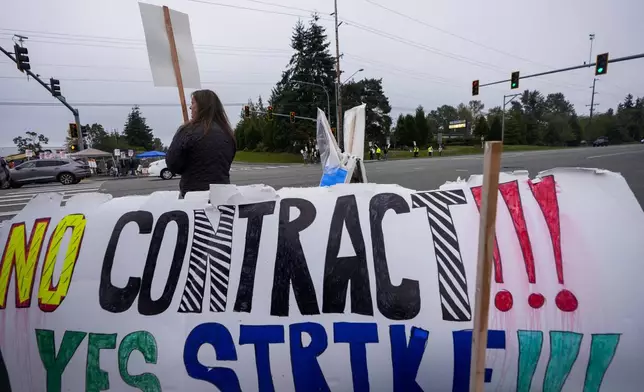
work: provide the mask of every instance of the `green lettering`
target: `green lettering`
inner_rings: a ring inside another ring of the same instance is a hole
[[[47,375],[47,392],[61,392],[62,375],[67,365],[86,335],[86,332],[72,331],[65,331],[58,353],[56,355],[54,331],[35,329],[36,337],[39,354],[45,368]]]
[[[143,355],[145,362],[148,363],[156,364],[157,360],[157,347],[155,339],[153,335],[146,331],[138,331],[128,334],[121,342],[118,352],[118,362],[120,375],[125,383],[131,386],[139,389],[144,392],[157,392],[161,391],[161,386],[157,377],[151,373],[145,373],[138,375],[131,375],[128,371],[128,363],[131,353],[136,350],[140,351]]]
[[[86,392],[97,392],[109,389],[109,377],[107,373],[100,368],[100,349],[116,349],[116,334],[111,334],[89,333],[86,375]]]

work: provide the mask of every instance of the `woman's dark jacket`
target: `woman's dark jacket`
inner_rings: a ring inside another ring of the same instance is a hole
[[[180,188],[181,193],[196,191],[208,191],[210,184],[230,184],[230,167],[236,152],[235,143],[231,136],[217,125],[213,124],[208,131],[204,133],[204,128],[200,125],[188,125],[181,128],[175,135],[166,155],[166,161],[167,167],[172,173],[181,175]]]

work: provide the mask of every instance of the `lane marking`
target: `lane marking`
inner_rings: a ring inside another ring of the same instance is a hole
[[[643,153],[644,151],[644,150],[640,150],[636,151],[632,151],[622,152],[607,154],[598,155],[594,156],[590,156],[585,159],[593,159],[606,157],[622,155],[639,153]]]
[[[464,169],[457,169],[454,171],[461,172],[467,172],[470,170]]]

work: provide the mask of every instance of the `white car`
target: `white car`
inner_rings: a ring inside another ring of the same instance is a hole
[[[174,174],[168,170],[165,159],[161,159],[150,164],[148,171],[148,176],[155,177],[159,177],[165,180],[173,179]]]

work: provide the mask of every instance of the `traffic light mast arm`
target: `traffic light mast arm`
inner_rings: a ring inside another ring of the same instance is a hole
[[[586,64],[548,71],[529,75],[522,76],[518,79],[525,79],[540,76],[569,71],[578,69],[594,67],[597,63],[592,63],[590,64]],[[608,63],[612,63],[644,58],[644,53],[628,56],[608,60]],[[510,82],[512,79],[506,79],[502,80],[488,83],[480,84],[479,87],[489,86],[504,83]]]
[[[298,119],[307,120],[317,122],[317,119],[308,117],[298,116],[297,115],[293,118]],[[284,114],[273,112],[273,116],[285,117],[290,118],[290,114]],[[263,114],[267,114],[267,112],[265,111],[260,111],[252,110],[249,112],[254,113]]]
[[[30,70],[23,70],[25,72],[40,84],[51,94],[73,113],[77,126],[80,131],[81,124],[80,126],[79,111],[67,103],[65,97],[59,94],[58,95],[54,95],[52,90],[49,85],[44,82],[35,74]],[[10,58],[14,63],[18,64],[17,59],[4,49],[0,45],[0,51]],[[80,136],[79,149],[82,150],[84,142],[82,136]]]
[[[25,70],[25,72],[40,84],[52,95],[52,90],[48,84],[44,82],[36,75],[30,70]],[[77,115],[78,111],[68,104],[65,100],[63,96],[56,96],[56,98],[71,111],[75,115]],[[17,64],[17,60],[8,52],[0,46],[0,51],[4,53],[8,57],[15,63]]]

